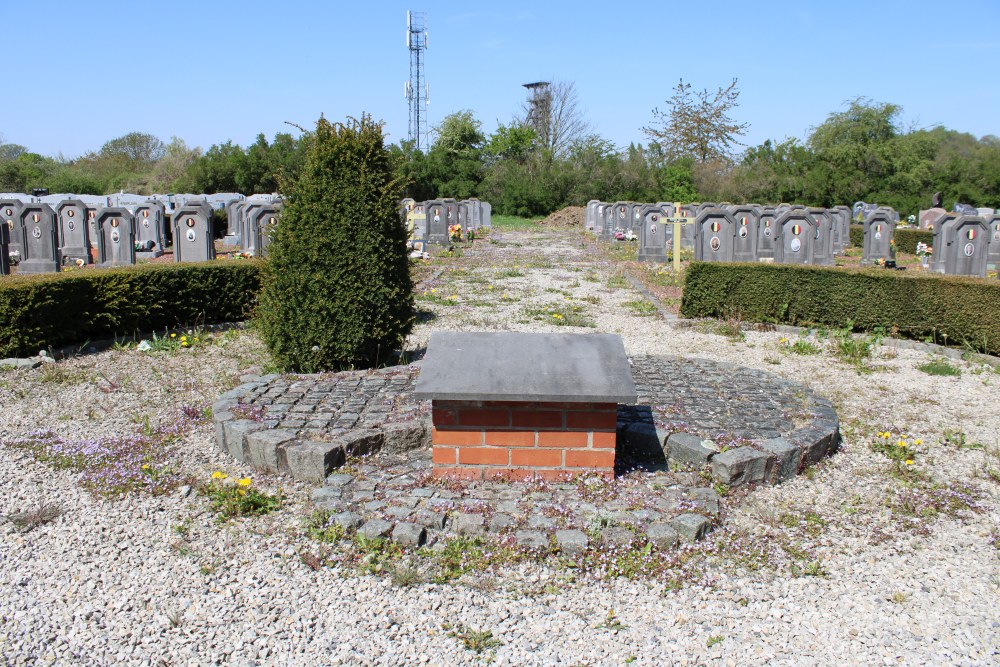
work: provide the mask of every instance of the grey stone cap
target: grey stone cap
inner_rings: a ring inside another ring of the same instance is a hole
[[[431,335],[414,394],[416,399],[487,401],[599,402],[633,404],[637,399],[636,389],[621,337],[613,334],[575,334],[496,332],[435,332]]]

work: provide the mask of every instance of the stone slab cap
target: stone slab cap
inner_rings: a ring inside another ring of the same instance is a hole
[[[435,332],[431,335],[414,394],[417,399],[480,401],[593,402],[635,404],[637,393],[621,337],[613,334],[573,334],[498,332]]]

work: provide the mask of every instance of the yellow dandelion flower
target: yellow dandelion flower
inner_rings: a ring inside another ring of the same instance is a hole
[[[887,440],[890,438],[890,434],[889,432],[885,432],[886,433],[883,433],[882,437]]]
[[[903,448],[907,447],[907,444],[905,440],[900,439],[897,443],[897,446]]]
[[[149,465],[147,464],[142,464],[141,468],[144,470],[148,470],[149,469]]]
[[[784,337],[783,337],[779,339],[779,343],[782,344],[783,344],[787,343],[789,339]]]
[[[170,336],[172,338],[176,338],[176,333],[171,333]]]
[[[229,476],[225,473],[220,471],[216,471],[211,474],[212,479],[217,479],[219,480],[227,478]]]
[[[916,439],[913,444],[916,446],[918,446],[922,444],[922,439]]]
[[[906,466],[910,466],[914,464],[914,460],[912,459],[907,459],[905,462]]]
[[[237,481],[237,484],[241,487],[249,487],[251,484],[251,479],[249,478],[242,478]]]
[[[436,288],[432,288],[430,291],[432,294],[437,292],[437,290]]]

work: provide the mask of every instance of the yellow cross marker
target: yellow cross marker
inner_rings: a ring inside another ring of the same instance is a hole
[[[672,242],[673,250],[673,272],[678,275],[680,267],[681,230],[684,225],[695,223],[695,218],[681,215],[682,206],[680,202],[673,202],[674,213],[674,217],[664,218],[663,224],[673,224],[673,238]]]

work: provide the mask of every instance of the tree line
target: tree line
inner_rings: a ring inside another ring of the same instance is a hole
[[[389,146],[408,196],[418,199],[479,197],[492,203],[495,212],[523,216],[543,215],[568,205],[582,205],[592,198],[607,201],[716,201],[772,203],[789,202],[828,207],[862,200],[891,206],[905,215],[930,206],[932,194],[940,191],[948,207],[956,202],[1000,208],[1000,138],[990,135],[981,138],[945,127],[903,127],[899,105],[857,98],[831,114],[804,139],[768,140],[757,146],[743,146],[739,140],[749,127],[735,119],[739,94],[735,79],[729,86],[697,91],[681,80],[663,112],[654,108],[650,125],[642,129],[647,141],[620,148],[601,136],[584,120],[572,83],[553,83],[542,104],[527,105],[490,135],[483,132],[482,123],[470,109],[451,113],[435,129],[435,141],[425,153],[406,141]],[[270,141],[262,134],[246,148],[226,141],[201,152],[175,136],[168,144],[149,134],[133,132],[105,143],[101,149],[72,160],[40,155],[0,139],[0,191],[27,192],[36,187],[79,194],[103,194],[123,190],[143,194],[157,192],[281,192],[302,167],[311,134],[278,133]]]

